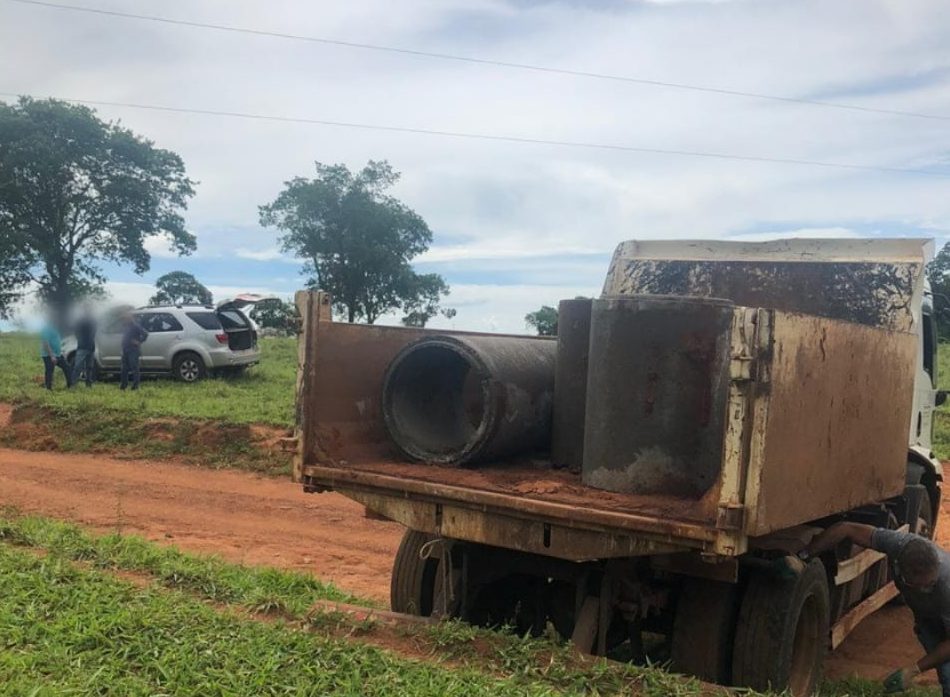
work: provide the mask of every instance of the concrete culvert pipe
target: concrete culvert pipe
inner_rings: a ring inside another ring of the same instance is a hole
[[[557,342],[553,340],[502,336],[459,336],[437,335],[424,338],[405,347],[391,362],[384,379],[382,405],[385,424],[393,443],[409,458],[434,463],[468,463],[549,448]]]

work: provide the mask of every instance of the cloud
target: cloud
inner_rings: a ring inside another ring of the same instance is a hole
[[[243,248],[236,249],[234,253],[236,257],[257,261],[280,261],[292,264],[302,264],[300,260],[287,256],[279,249],[275,247],[264,249],[254,250]]]
[[[154,258],[176,258],[180,256],[178,252],[172,247],[172,239],[167,235],[166,234],[155,235],[145,238],[143,245],[146,251]]]
[[[624,238],[765,238],[773,235],[950,235],[950,199],[945,178],[529,145],[102,107],[100,113],[182,155],[191,176],[200,182],[185,219],[198,238],[199,253],[175,263],[211,283],[297,288],[277,248],[277,231],[259,226],[259,206],[273,201],[289,178],[314,175],[313,161],[345,163],[355,169],[371,159],[387,159],[404,175],[393,192],[427,220],[436,237],[430,251],[416,262],[420,270],[443,272],[453,288],[452,302],[466,303],[455,324],[519,329],[525,312],[551,301],[552,291],[601,287],[611,249]],[[71,13],[6,3],[0,10],[0,62],[18,67],[0,80],[0,90],[539,138],[896,167],[949,169],[950,133],[944,121],[905,118],[392,54]],[[794,97],[820,96],[876,108],[950,115],[949,63],[950,19],[943,0],[857,0],[784,2],[657,0],[648,1],[404,0],[397,9],[384,0],[320,3],[209,0],[201,3],[164,3],[160,13],[169,17],[682,83]],[[155,241],[156,273],[175,256]],[[97,7],[129,11],[121,0],[99,0]]]

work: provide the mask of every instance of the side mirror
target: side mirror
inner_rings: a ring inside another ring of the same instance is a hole
[[[947,400],[948,396],[948,391],[944,390],[938,390],[935,394],[935,406],[940,406],[944,404]]]

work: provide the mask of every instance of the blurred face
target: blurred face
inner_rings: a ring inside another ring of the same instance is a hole
[[[931,570],[918,574],[901,574],[904,584],[909,588],[918,592],[928,593],[932,592],[937,583],[940,569],[936,567]]]

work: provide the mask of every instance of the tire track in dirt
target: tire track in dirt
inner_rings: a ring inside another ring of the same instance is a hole
[[[119,530],[189,551],[218,554],[228,560],[309,572],[354,594],[388,603],[390,569],[403,529],[399,524],[365,518],[363,507],[337,494],[305,495],[299,486],[281,478],[266,478],[233,470],[212,470],[164,462],[116,459],[98,455],[30,452],[0,448],[0,504],[109,531]],[[877,680],[895,668],[916,660],[923,654],[912,632],[912,617],[905,607],[887,607],[863,622],[827,661],[826,676],[835,679],[854,675]],[[950,547],[950,525],[940,524],[937,538],[943,546]],[[950,502],[942,504],[941,518],[950,516]],[[920,678],[924,684],[936,683],[932,672]]]

